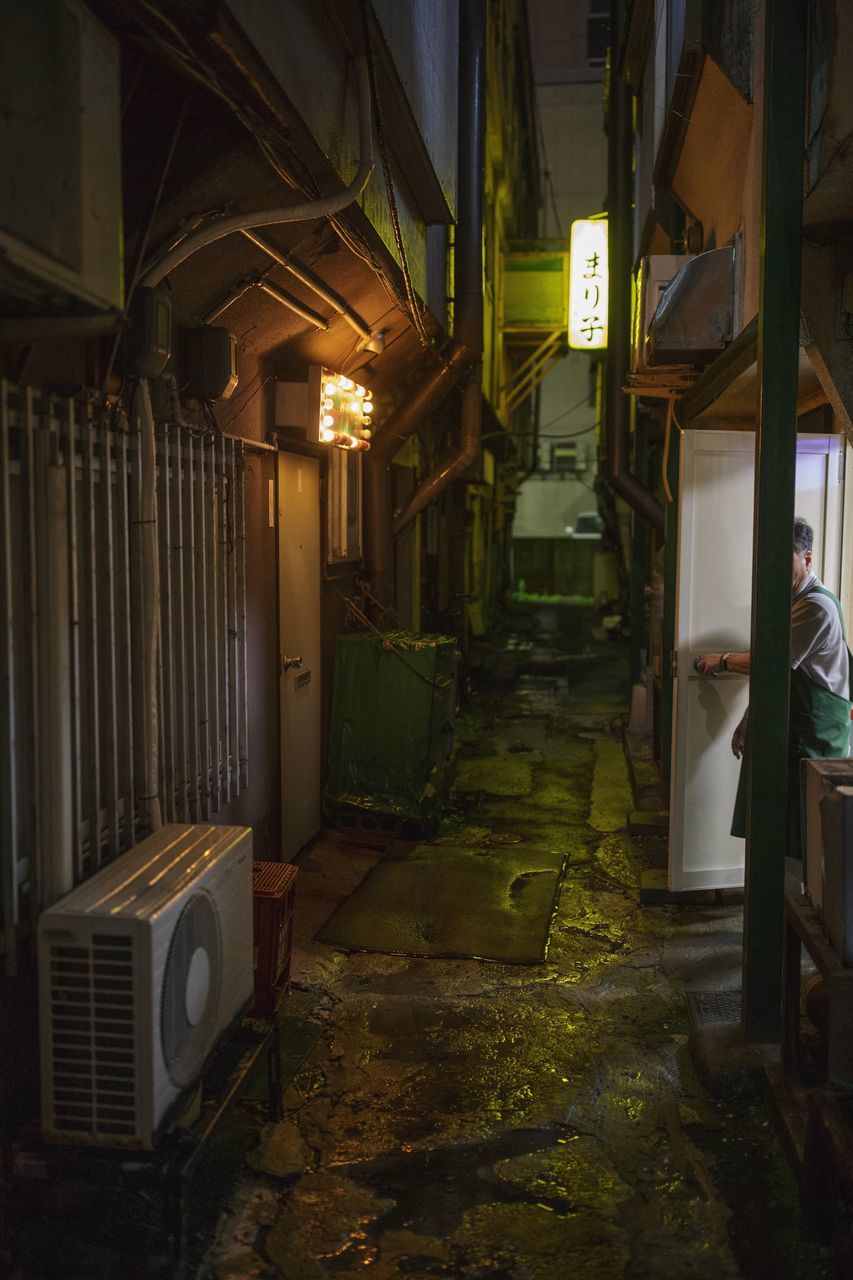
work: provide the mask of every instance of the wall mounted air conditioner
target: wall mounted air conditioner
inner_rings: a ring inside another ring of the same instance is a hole
[[[166,1127],[187,1089],[197,1081],[215,1044],[253,999],[252,878],[252,836],[248,827],[167,824],[43,912],[39,924],[39,1001],[42,1080],[42,1131],[49,1141],[151,1149]]]
[[[11,312],[51,314],[84,309],[119,309],[123,306],[121,151],[120,55],[119,43],[83,2],[64,0],[42,3],[0,0],[0,173],[0,289]]]
[[[649,322],[646,347],[648,365],[653,366],[679,364],[692,365],[709,363],[731,342],[733,335],[735,288],[735,251],[732,245],[688,257],[664,292]]]
[[[647,368],[649,363],[647,345],[649,324],[666,289],[688,260],[685,255],[648,255],[641,259],[635,282],[632,321],[632,354],[631,363],[632,371],[637,372]]]

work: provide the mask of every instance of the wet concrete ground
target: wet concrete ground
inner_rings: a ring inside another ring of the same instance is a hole
[[[342,953],[311,940],[315,931],[381,855],[330,835],[301,859],[294,990],[286,1010],[317,1042],[287,1090],[283,1122],[265,1128],[238,1181],[200,1275],[221,1280],[465,1277],[469,1280],[562,1280],[575,1274],[606,1280],[820,1279],[832,1275],[826,1253],[799,1218],[792,1176],[774,1137],[772,1113],[760,1094],[716,1101],[703,1091],[690,1066],[685,989],[732,990],[740,983],[740,909],[640,908],[638,883],[648,852],[624,833],[631,800],[618,728],[627,704],[624,654],[614,645],[591,645],[554,612],[540,617],[536,638],[510,637],[488,650],[457,725],[459,764],[454,806],[436,839],[459,845],[508,836],[566,851],[567,866],[545,964],[531,966]]]

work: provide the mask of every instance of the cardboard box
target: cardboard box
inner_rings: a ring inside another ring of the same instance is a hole
[[[853,963],[853,786],[836,786],[825,794],[820,804],[821,814],[823,854],[823,899],[822,912],[824,927],[844,966]]]
[[[804,759],[803,764],[803,810],[805,837],[803,848],[804,865],[803,878],[806,894],[817,912],[821,914],[824,897],[824,860],[821,823],[821,801],[834,788],[840,786],[853,786],[853,758],[832,759]]]

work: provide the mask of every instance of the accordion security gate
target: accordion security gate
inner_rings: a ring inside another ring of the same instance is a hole
[[[13,969],[17,940],[45,906],[139,839],[145,776],[142,585],[140,575],[140,436],[132,421],[77,399],[54,397],[2,381],[0,387],[0,857],[2,938],[6,969]],[[157,538],[160,574],[159,680],[160,795],[163,821],[207,821],[247,786],[245,521],[242,448],[237,442],[170,424],[157,425]]]

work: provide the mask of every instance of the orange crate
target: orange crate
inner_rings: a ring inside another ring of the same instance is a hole
[[[292,864],[256,860],[253,865],[253,897],[255,1002],[252,1016],[260,1018],[273,1018],[289,987],[292,947],[295,892],[298,869]]]

